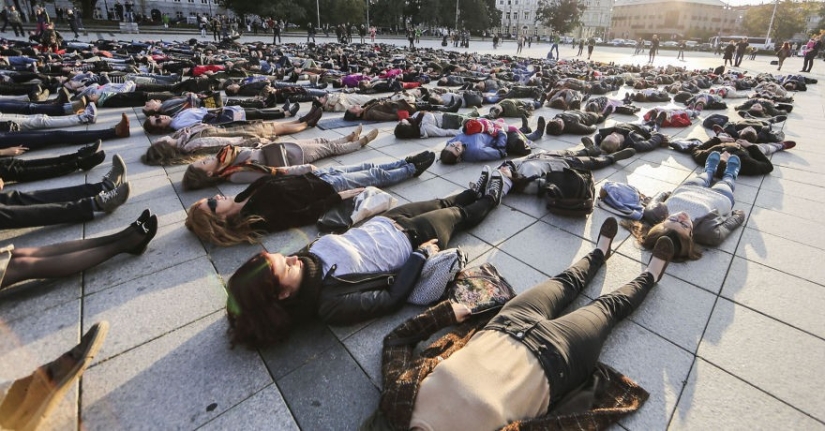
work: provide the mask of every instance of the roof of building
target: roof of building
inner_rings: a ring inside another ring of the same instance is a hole
[[[684,3],[689,3],[706,5],[711,6],[717,6],[722,7],[728,5],[720,0],[617,0],[613,7],[625,6],[629,6],[645,4],[658,4],[679,2]]]

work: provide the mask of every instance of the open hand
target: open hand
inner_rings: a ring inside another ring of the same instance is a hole
[[[20,146],[14,146],[16,147],[11,147],[3,149],[0,149],[0,156],[16,156],[24,153],[30,149],[28,147]]]

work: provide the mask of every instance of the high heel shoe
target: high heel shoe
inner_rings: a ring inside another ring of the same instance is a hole
[[[156,215],[151,215],[145,222],[141,223],[137,221],[132,224],[136,231],[144,235],[143,240],[138,244],[127,252],[134,255],[140,255],[144,253],[149,243],[156,235],[158,227],[158,220]]]

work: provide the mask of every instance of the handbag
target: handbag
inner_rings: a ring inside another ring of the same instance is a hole
[[[499,309],[512,298],[517,295],[511,286],[499,273],[495,266],[489,263],[485,263],[480,266],[473,267],[460,272],[448,288],[448,297],[451,302],[466,305],[473,315]]]
[[[355,207],[355,199],[346,199],[330,209],[318,218],[316,226],[321,233],[342,233],[352,226],[352,222],[351,215]]]
[[[428,258],[423,267],[418,282],[408,297],[407,302],[416,305],[427,305],[435,302],[444,296],[447,286],[466,265],[468,258],[467,254],[462,250],[458,248],[451,248],[442,250]]]

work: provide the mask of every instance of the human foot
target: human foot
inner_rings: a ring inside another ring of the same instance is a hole
[[[669,263],[675,255],[675,248],[673,242],[669,237],[663,236],[658,239],[654,247],[651,259],[645,271],[651,274],[656,282],[660,281]]]
[[[377,137],[379,133],[378,129],[373,129],[364,136],[359,139],[359,143],[362,147],[367,145],[369,142],[373,141]]]
[[[482,170],[481,174],[476,182],[470,183],[469,188],[475,192],[478,199],[484,196],[490,177],[491,173],[491,167],[485,165]]]
[[[130,124],[127,115],[123,112],[121,120],[115,127],[115,133],[117,137],[121,138],[130,137]]]
[[[127,251],[129,254],[140,255],[144,253],[147,248],[148,244],[156,235],[158,227],[158,220],[156,215],[151,215],[143,221],[140,220],[145,215],[149,213],[149,209],[144,211],[140,218],[131,224],[130,227],[137,233],[142,236],[142,238],[139,243]]]
[[[608,217],[602,224],[597,242],[597,248],[602,251],[602,252],[606,260],[612,255],[611,247],[612,242],[618,232],[618,223],[615,217]]]
[[[417,177],[419,176],[434,163],[436,157],[434,152],[426,151],[406,158],[405,161],[414,165],[415,167],[415,171],[414,176]]]
[[[363,129],[363,126],[359,124],[355,130],[347,136],[347,142],[350,142],[355,141],[359,139]]]
[[[111,190],[126,182],[127,167],[124,161],[117,153],[112,159],[112,166],[108,172],[103,176],[102,181],[107,190]]]

